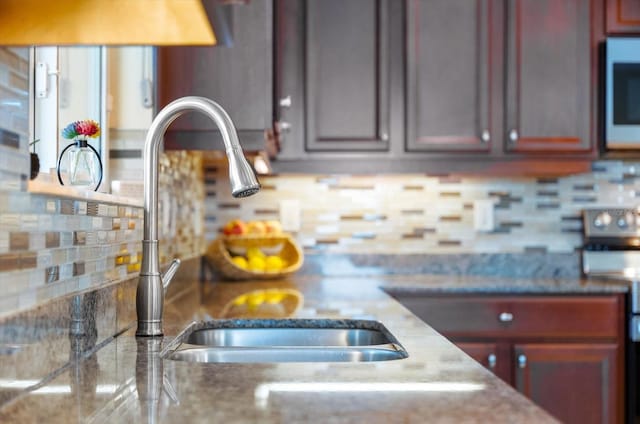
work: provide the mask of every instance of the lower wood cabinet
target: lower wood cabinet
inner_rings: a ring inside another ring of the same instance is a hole
[[[617,404],[623,396],[618,391],[621,386],[620,366],[617,361],[619,344],[603,344],[591,343],[587,344],[565,343],[527,343],[514,345],[515,371],[515,387],[526,396],[551,413],[557,418],[566,423],[614,423],[623,421],[621,415],[616,412],[621,410]]]
[[[595,295],[591,296],[565,295],[542,296],[536,295],[511,296],[495,295],[423,295],[391,293],[403,304],[415,314],[452,341],[470,356],[564,423],[618,423],[624,420],[624,295]]]

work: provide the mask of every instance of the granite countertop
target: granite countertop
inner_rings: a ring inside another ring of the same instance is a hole
[[[0,422],[266,422],[380,423],[399,422],[556,422],[553,418],[496,377],[403,307],[383,290],[454,292],[615,293],[626,292],[626,286],[602,280],[525,280],[440,276],[390,276],[369,278],[305,277],[287,280],[205,284],[200,292],[192,290],[165,305],[165,339],[135,339],[133,328],[105,342],[92,354],[80,358],[18,396],[0,410]],[[241,293],[270,289],[284,289],[302,293],[304,305],[295,305],[293,318],[339,319],[346,318],[379,320],[399,341],[409,353],[409,358],[392,361],[349,363],[309,363],[199,364],[162,359],[159,354],[193,320],[221,318],[226,305]],[[33,361],[46,361],[54,352],[43,350],[35,355]]]

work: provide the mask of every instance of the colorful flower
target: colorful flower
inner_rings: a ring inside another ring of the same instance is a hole
[[[96,121],[90,120],[83,120],[81,121],[76,121],[69,124],[62,130],[62,136],[67,139],[73,139],[79,136],[94,138],[98,137],[100,134],[100,129],[99,125]]]

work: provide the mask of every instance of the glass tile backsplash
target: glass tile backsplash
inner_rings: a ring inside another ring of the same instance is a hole
[[[29,48],[18,48],[0,47],[0,182],[3,190],[25,190],[29,172],[29,157],[27,153],[29,148]]]
[[[214,239],[226,221],[237,217],[247,220],[278,219],[281,200],[298,199],[301,209],[301,228],[295,235],[307,252],[332,253],[433,254],[488,253],[571,253],[582,245],[581,209],[597,206],[615,206],[636,207],[640,196],[640,164],[617,161],[593,162],[592,172],[557,178],[497,178],[458,176],[431,176],[427,174],[347,176],[280,175],[260,178],[264,189],[254,197],[238,200],[230,195],[224,163],[205,166],[206,203],[205,220],[207,241]],[[474,201],[487,199],[493,201],[494,229],[490,231],[475,231],[474,226]]]
[[[143,207],[115,203],[67,198],[52,195],[0,189],[0,316],[27,309],[52,299],[131,278],[139,271],[141,258],[141,241],[143,237]],[[177,152],[164,155],[160,165],[160,187],[162,207],[160,211],[160,263],[167,263],[174,257],[187,258],[200,255],[204,249],[202,229],[202,201],[204,194],[200,155]]]

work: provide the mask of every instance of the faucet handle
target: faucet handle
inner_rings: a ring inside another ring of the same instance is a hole
[[[165,294],[169,286],[181,263],[180,259],[174,259],[165,273],[161,277],[163,287]]]

